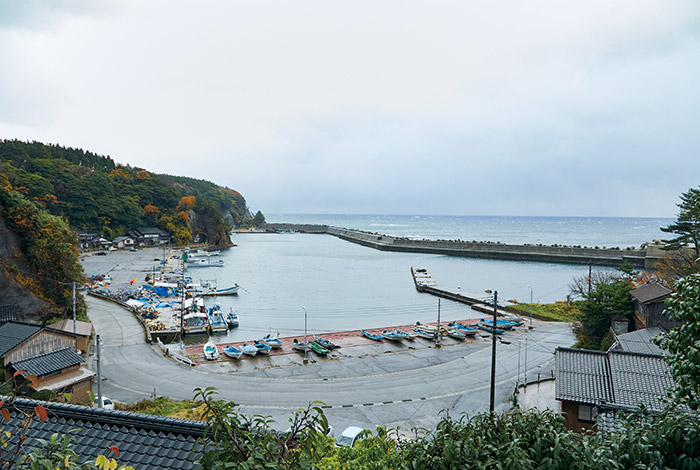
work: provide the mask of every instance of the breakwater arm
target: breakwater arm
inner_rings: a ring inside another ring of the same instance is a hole
[[[390,251],[414,253],[425,253],[489,259],[575,264],[616,267],[626,261],[636,268],[652,269],[656,261],[666,254],[654,245],[641,249],[596,248],[558,245],[547,246],[543,245],[517,245],[489,242],[470,242],[458,240],[415,240],[324,225],[266,224],[262,228],[267,231],[293,231],[305,233],[323,233],[332,235],[347,241],[383,251]]]

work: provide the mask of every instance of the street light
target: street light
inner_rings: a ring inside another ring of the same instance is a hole
[[[307,311],[304,305],[302,308],[304,311],[304,321],[305,325],[304,330],[304,356],[303,363],[306,364],[308,363],[308,353],[307,332]]]
[[[532,323],[533,305],[533,291],[532,287],[528,285],[527,287],[529,288],[531,292],[530,307],[530,314],[529,329],[532,329],[533,327]]]

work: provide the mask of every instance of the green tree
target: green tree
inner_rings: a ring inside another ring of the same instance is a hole
[[[579,303],[581,313],[578,321],[574,328],[574,332],[578,340],[577,346],[589,349],[606,349],[609,344],[605,340],[609,334],[612,318],[619,316],[624,316],[630,319],[634,312],[634,305],[630,293],[632,286],[628,280],[619,280],[604,284],[600,284],[592,291],[584,296],[585,300]]]
[[[700,189],[691,188],[686,193],[681,194],[681,202],[677,205],[680,210],[677,220],[672,224],[666,227],[660,229],[667,233],[673,233],[677,235],[674,239],[667,240],[667,248],[675,250],[687,246],[693,247],[696,260],[700,255]]]
[[[689,276],[677,283],[676,290],[667,301],[667,308],[664,314],[671,319],[682,322],[681,326],[661,335],[656,342],[670,354],[666,358],[677,386],[673,394],[674,401],[681,403],[686,403],[694,410],[700,409],[700,273]]]

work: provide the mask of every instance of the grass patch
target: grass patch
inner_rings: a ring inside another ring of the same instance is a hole
[[[533,318],[552,321],[572,322],[577,320],[580,313],[580,311],[575,304],[570,305],[565,302],[557,302],[550,304],[532,304],[532,312]],[[531,305],[528,303],[521,303],[510,306],[520,311],[523,317],[529,317],[531,309]]]
[[[154,400],[142,400],[133,405],[128,405],[118,404],[117,407],[122,410],[141,413],[163,416],[174,417],[189,419],[199,419],[201,412],[201,403],[196,403],[190,400],[178,401],[174,401],[167,397],[158,397]]]

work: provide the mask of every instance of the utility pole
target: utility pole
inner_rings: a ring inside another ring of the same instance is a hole
[[[98,392],[97,390],[98,402],[98,408],[104,408],[102,393],[101,382],[101,355],[100,336],[96,334],[96,350],[97,372],[97,384]]]
[[[436,343],[436,348],[440,348],[441,347],[440,340],[440,308],[441,304],[440,302],[441,298],[438,298],[438,311],[437,322]]]
[[[518,340],[518,372],[516,382],[516,387],[520,386],[519,385],[521,358],[521,340]]]
[[[303,363],[306,364],[308,363],[308,352],[307,331],[307,311],[306,309],[303,305],[302,308],[304,311],[304,356]]]
[[[528,336],[526,336],[526,343],[525,350],[524,355],[525,353],[524,364],[524,379],[525,387],[527,387],[527,360],[528,340]]]
[[[490,401],[490,412],[494,412],[495,404],[495,388],[496,366],[496,336],[497,314],[497,291],[494,291],[493,323],[492,326],[492,353],[491,376]]]
[[[73,323],[73,333],[76,334],[76,282],[72,282],[72,303]]]
[[[589,260],[589,264],[588,283],[588,294],[590,294],[592,289],[592,267],[591,260]]]

